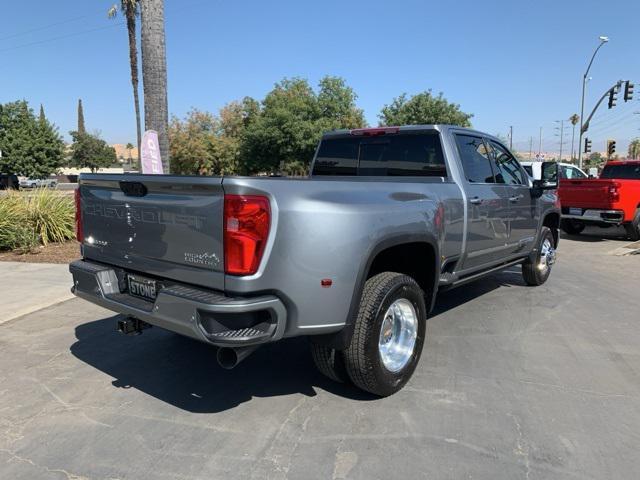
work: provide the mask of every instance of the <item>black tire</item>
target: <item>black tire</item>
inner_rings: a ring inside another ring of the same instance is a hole
[[[563,232],[569,235],[579,235],[585,228],[585,224],[571,219],[563,219],[561,222],[561,228]]]
[[[426,333],[426,310],[423,292],[413,278],[403,274],[391,272],[384,272],[374,276],[366,281],[354,326],[354,332],[349,346],[344,352],[346,370],[352,382],[358,387],[373,394],[384,397],[394,394],[404,386],[413,374],[421,355]],[[392,372],[385,367],[379,352],[378,344],[384,317],[390,305],[398,299],[406,299],[412,304],[416,314],[417,326],[417,334],[412,354],[405,365],[397,372]]]
[[[326,346],[317,344],[310,340],[310,347],[311,353],[314,363],[319,371],[325,376],[337,382],[343,383],[347,382],[349,378],[345,368],[344,360],[342,352]]]
[[[636,212],[633,221],[624,225],[627,235],[632,241],[636,241],[640,240],[640,208],[636,210]]]
[[[544,284],[548,278],[551,272],[551,265],[549,265],[544,269],[538,268],[542,261],[543,263],[542,252],[542,246],[546,240],[550,241],[555,253],[555,242],[551,230],[547,227],[542,227],[536,248],[535,259],[535,263],[528,259],[522,266],[522,274],[525,281],[529,286],[538,286]]]

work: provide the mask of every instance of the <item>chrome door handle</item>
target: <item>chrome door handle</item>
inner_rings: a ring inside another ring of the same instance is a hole
[[[479,205],[483,203],[483,199],[478,197],[473,197],[469,199],[469,202],[474,205]]]
[[[524,196],[520,195],[517,195],[509,198],[509,202],[514,203],[518,202]]]

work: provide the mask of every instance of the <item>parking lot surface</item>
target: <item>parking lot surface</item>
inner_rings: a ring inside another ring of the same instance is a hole
[[[626,479],[637,478],[640,436],[640,256],[614,256],[609,253],[626,243],[607,230],[608,239],[600,238],[601,230],[588,230],[586,235],[561,241],[558,261],[549,281],[540,288],[525,287],[518,267],[438,296],[438,306],[428,321],[427,340],[421,361],[409,385],[393,397],[378,400],[348,386],[331,383],[315,371],[303,338],[261,348],[231,372],[220,369],[215,362],[215,349],[154,327],[136,338],[116,334],[114,314],[75,298],[0,325],[0,479],[208,479],[221,478],[328,479],[417,478],[450,479]]]

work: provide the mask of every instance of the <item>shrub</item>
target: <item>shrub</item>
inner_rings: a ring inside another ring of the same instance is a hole
[[[13,249],[21,251],[29,251],[40,243],[46,245],[51,242],[62,242],[74,237],[74,203],[72,198],[56,191],[43,188],[30,193],[8,192],[0,198],[0,249]]]
[[[41,242],[46,245],[50,242],[62,242],[74,237],[75,233],[75,207],[73,198],[51,189],[43,188],[36,190],[34,194],[27,197],[26,206],[28,219]]]

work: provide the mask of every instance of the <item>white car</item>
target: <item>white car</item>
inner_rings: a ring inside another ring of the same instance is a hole
[[[57,185],[57,180],[53,178],[40,179],[26,178],[21,178],[19,184],[20,188],[42,188],[40,187],[49,188],[55,188]]]
[[[589,175],[574,165],[567,163],[560,163],[559,166],[561,179],[574,179],[589,178]],[[542,180],[543,164],[555,164],[556,162],[525,161],[524,161],[520,162],[531,178],[535,180]],[[543,180],[555,182],[555,179],[550,178],[546,178]],[[553,168],[546,171],[553,172]]]

